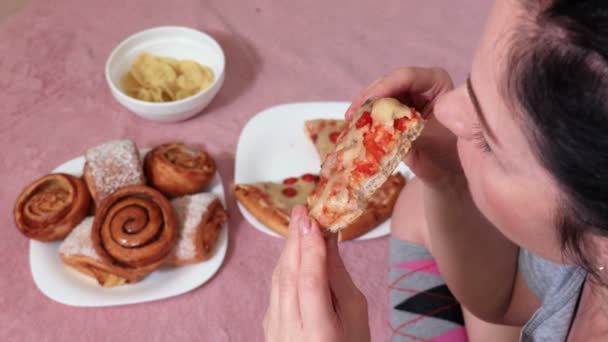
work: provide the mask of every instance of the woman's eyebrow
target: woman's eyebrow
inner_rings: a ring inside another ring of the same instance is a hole
[[[466,80],[468,94],[472,102],[480,124],[488,137],[490,138],[495,145],[499,145],[496,136],[490,128],[486,120],[486,116],[484,114],[482,110],[478,99],[472,85],[471,79],[469,74]]]

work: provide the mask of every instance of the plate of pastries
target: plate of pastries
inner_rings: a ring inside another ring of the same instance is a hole
[[[17,198],[14,209],[14,218],[17,229],[30,240],[30,265],[35,284],[47,296],[56,301],[73,306],[109,306],[145,302],[174,296],[193,290],[208,281],[219,269],[225,257],[228,241],[227,216],[224,189],[213,158],[201,147],[172,142],[140,150],[132,140],[109,141],[87,149],[84,155],[63,163],[54,170],[27,185]]]

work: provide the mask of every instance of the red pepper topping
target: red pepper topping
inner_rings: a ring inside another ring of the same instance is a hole
[[[405,117],[399,118],[394,120],[394,128],[399,131],[404,131],[408,128],[407,123],[409,120],[410,119],[404,116]]]
[[[287,178],[283,180],[283,184],[289,185],[294,184],[298,181],[298,178],[292,177],[288,178]]]
[[[301,176],[301,179],[308,182],[313,182],[317,181],[319,177],[317,175],[309,174],[305,174]]]
[[[284,189],[283,188],[282,193],[287,197],[295,197],[297,195],[297,191],[296,189],[291,187],[288,187]]]
[[[370,112],[364,112],[360,118],[357,121],[355,125],[357,129],[360,129],[366,126],[367,125],[371,125],[372,121],[371,114]]]
[[[367,152],[377,161],[380,161],[382,157],[386,156],[386,152],[382,146],[382,145],[375,141],[372,135],[370,134],[365,134],[363,143],[365,147]]]
[[[373,175],[377,173],[378,172],[378,168],[377,164],[373,163],[361,163],[363,164],[359,164],[356,166],[356,170],[360,173],[367,175]]]
[[[338,138],[340,134],[340,132],[338,131],[334,132],[332,132],[329,136],[329,138],[332,143],[336,143]]]

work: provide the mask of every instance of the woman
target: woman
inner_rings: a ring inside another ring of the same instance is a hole
[[[347,117],[367,98],[375,96],[395,96],[411,103],[427,115],[427,127],[405,161],[417,176],[402,193],[395,211],[392,232],[394,238],[407,241],[412,248],[425,248],[432,254],[447,285],[462,305],[469,339],[483,341],[518,340],[520,332],[500,325],[523,326],[521,341],[608,341],[608,113],[608,18],[608,3],[599,1],[532,0],[503,0],[496,3],[476,54],[467,83],[454,89],[448,75],[440,69],[403,68],[374,82],[354,100]],[[267,341],[348,341],[369,340],[365,300],[350,279],[339,257],[334,241],[325,242],[303,207],[293,211],[292,227],[286,247],[274,273],[270,304],[264,322]]]

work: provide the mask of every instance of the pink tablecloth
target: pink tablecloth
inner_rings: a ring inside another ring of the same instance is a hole
[[[377,76],[401,65],[440,65],[446,67],[458,82],[466,75],[490,2],[479,0],[446,1],[442,0],[331,1],[141,0],[30,0],[25,7],[0,21],[0,203],[1,207],[0,270],[0,341],[78,341],[91,340],[128,341],[144,340],[263,341],[261,322],[267,303],[270,273],[283,246],[283,240],[272,238],[253,229],[240,215],[230,194],[228,200],[231,218],[229,250],[224,265],[210,282],[189,293],[161,301],[117,307],[86,309],[70,307],[54,302],[37,290],[30,273],[28,255],[29,241],[18,233],[12,222],[12,206],[17,195],[27,183],[48,172],[64,161],[79,155],[88,147],[115,138],[132,138],[142,147],[177,139],[204,144],[216,159],[226,187],[232,183],[235,147],[241,128],[252,115],[274,104],[297,101],[348,100]],[[129,113],[110,97],[103,75],[104,62],[112,48],[128,35],[146,28],[167,24],[190,26],[208,32],[220,42],[227,56],[227,79],[219,95],[202,115],[178,124],[159,124],[145,121]],[[368,297],[372,335],[377,341],[386,339],[388,313],[386,288],[388,239],[382,238],[371,241],[342,244],[342,253],[356,282]]]

